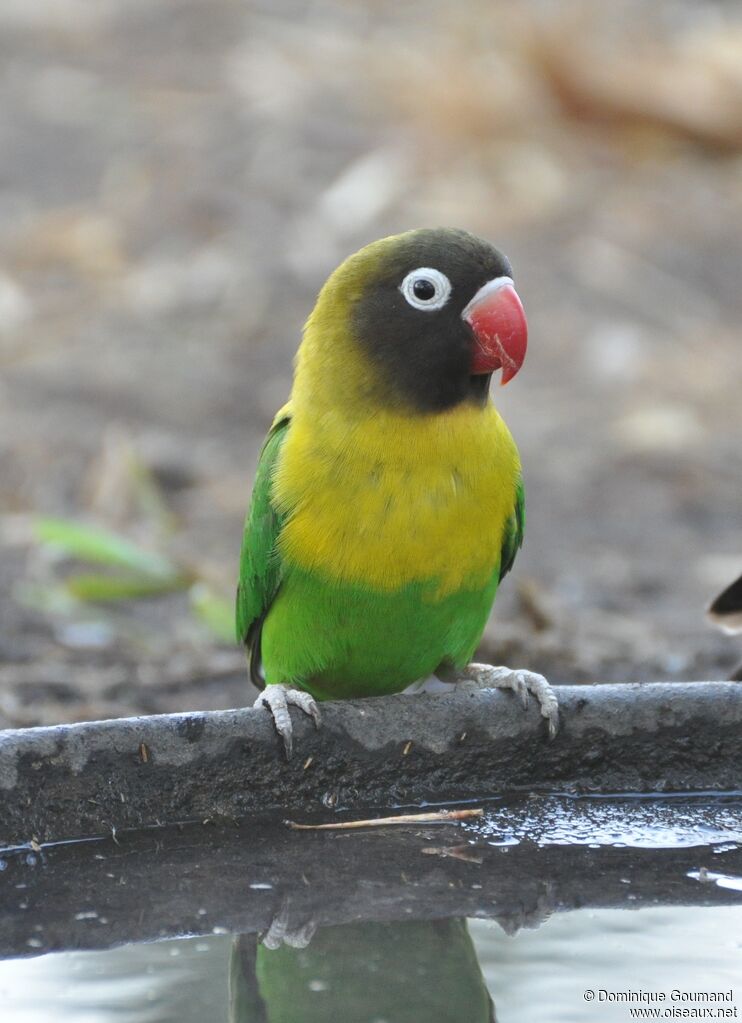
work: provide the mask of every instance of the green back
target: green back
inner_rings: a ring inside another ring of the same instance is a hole
[[[515,505],[512,513],[506,524],[501,553],[499,580],[501,581],[512,567],[517,553],[523,542],[525,526],[525,496],[523,483],[520,479],[517,486]]]
[[[271,500],[272,479],[278,456],[290,424],[290,417],[287,415],[274,423],[262,448],[255,479],[250,506],[245,523],[242,542],[236,604],[236,627],[237,639],[248,647],[251,680],[262,689],[264,684],[260,672],[260,641],[262,625],[281,583],[282,564],[276,547],[282,521]]]

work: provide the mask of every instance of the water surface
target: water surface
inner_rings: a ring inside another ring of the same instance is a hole
[[[742,802],[739,797],[590,798],[544,797],[489,800],[485,815],[470,825],[385,830],[374,835],[264,832],[252,828],[217,831],[207,845],[198,831],[131,837],[70,849],[6,852],[0,877],[4,911],[0,926],[8,958],[0,962],[0,1021],[6,1023],[192,1023],[215,1020],[243,1023],[484,1023],[597,1023],[637,1019],[637,1007],[689,1013],[655,1018],[705,1018],[689,1014],[711,1008],[742,1016]],[[100,950],[39,953],[66,944]],[[725,999],[731,991],[731,1001],[696,1001],[716,993]],[[181,937],[151,938],[180,931]],[[102,946],[128,939],[122,947]]]

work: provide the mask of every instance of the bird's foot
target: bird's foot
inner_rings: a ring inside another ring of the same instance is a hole
[[[275,950],[284,945],[294,948],[302,949],[308,946],[318,927],[313,920],[306,920],[298,926],[292,918],[292,913],[288,896],[283,902],[279,911],[273,919],[268,930],[261,938],[262,945],[270,950]]]
[[[524,893],[519,896],[525,900],[518,908],[506,913],[497,914],[494,918],[508,936],[513,936],[523,929],[536,929],[548,920],[555,911],[558,905],[558,900],[554,885],[550,882],[541,883],[540,892],[534,897],[532,893]]]
[[[511,669],[507,667],[475,663],[471,663],[452,680],[461,688],[497,688],[510,689],[519,697],[524,708],[528,707],[529,693],[535,698],[539,705],[541,715],[547,720],[550,739],[555,736],[559,726],[558,709],[558,701],[553,689],[544,676],[524,669]]]
[[[283,742],[287,760],[291,759],[293,751],[293,728],[289,711],[289,706],[293,704],[312,717],[315,727],[319,727],[321,719],[320,712],[316,702],[309,693],[286,684],[281,683],[267,685],[255,700],[253,707],[264,706],[272,715],[276,729]]]

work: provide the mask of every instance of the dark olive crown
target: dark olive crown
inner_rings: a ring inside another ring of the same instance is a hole
[[[355,338],[377,367],[389,404],[413,406],[419,412],[438,412],[467,401],[484,403],[487,397],[490,375],[470,376],[473,336],[460,314],[478,290],[492,278],[513,275],[508,259],[491,244],[467,232],[453,229],[424,229],[399,236],[375,267],[352,312],[351,328]],[[451,294],[444,306],[436,310],[421,310],[410,305],[400,290],[401,283],[410,272],[422,267],[437,269],[451,282]]]

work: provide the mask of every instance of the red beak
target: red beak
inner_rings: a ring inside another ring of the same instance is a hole
[[[475,295],[462,312],[462,318],[472,329],[475,341],[471,369],[472,374],[490,373],[497,369],[502,369],[501,384],[505,384],[514,377],[523,364],[527,346],[527,323],[522,304],[514,288],[512,278],[502,276],[487,282]]]

